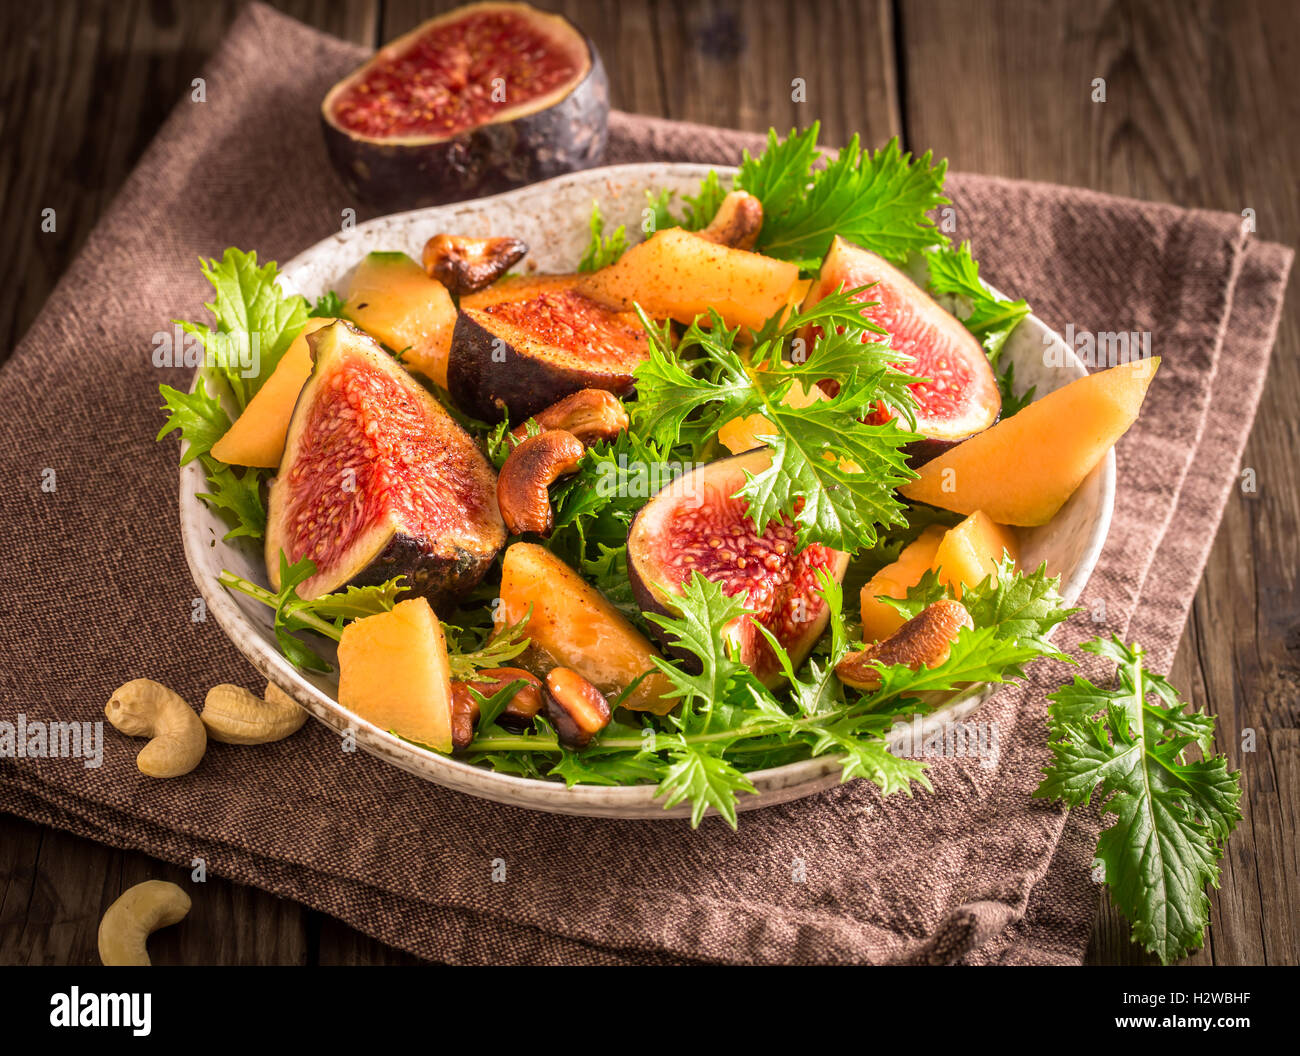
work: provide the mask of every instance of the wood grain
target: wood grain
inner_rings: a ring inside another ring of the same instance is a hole
[[[1293,176],[1300,167],[1300,9],[1288,2],[969,2],[965,0],[767,0],[690,3],[683,0],[540,0],[584,27],[605,58],[614,105],[627,110],[758,131],[822,122],[824,143],[842,143],[856,132],[873,144],[899,133],[908,149],[934,149],[957,169],[1085,185],[1111,192],[1234,211],[1254,208],[1260,237],[1295,245],[1300,239],[1300,207]],[[1300,400],[1300,320],[1293,288],[1260,413],[1243,462],[1256,470],[1260,491],[1231,500],[1173,670],[1175,682],[1219,716],[1229,759],[1244,770],[1246,819],[1228,848],[1207,948],[1192,959],[1196,963],[1294,963],[1300,951],[1300,731],[1300,614],[1296,607],[1300,528],[1297,405]],[[0,191],[12,221],[0,254],[0,360],[7,356],[164,119],[239,12],[236,0],[199,4],[178,0],[58,1],[0,7]],[[150,877],[189,882],[186,870],[0,814],[0,963],[97,963],[95,935],[102,910],[127,886]],[[413,959],[320,914],[210,874],[191,916],[150,943],[156,963],[413,963]],[[371,46],[454,4],[412,0],[276,0],[275,6],[328,32]],[[1101,963],[1142,962],[1122,920],[1104,902],[1089,957]],[[1258,732],[1257,752],[1241,753],[1240,730]],[[1094,77],[1106,79],[1106,103],[1090,100]],[[44,208],[56,209],[56,232],[39,229]],[[804,80],[805,101],[793,98],[795,78]]]
[[[1277,127],[1296,127],[1300,77],[1296,51],[1297,9],[1285,3],[1105,3],[971,5],[954,0],[925,0],[904,5],[900,25],[906,63],[906,124],[912,145],[935,144],[957,169],[1094,187],[1102,191],[1232,212],[1255,208],[1259,237],[1294,245],[1300,238],[1300,206],[1294,188],[1300,152],[1294,137],[1275,134]],[[1194,963],[1295,963],[1300,954],[1300,900],[1297,896],[1295,747],[1300,674],[1300,617],[1296,605],[1300,487],[1294,455],[1300,440],[1293,408],[1300,393],[1300,340],[1293,282],[1265,393],[1243,462],[1258,473],[1259,494],[1233,494],[1197,595],[1190,624],[1176,658],[1172,680],[1220,718],[1220,748],[1243,773],[1245,818],[1228,849],[1220,891],[1212,892],[1212,927],[1206,949],[1189,959]],[[1128,928],[1104,897],[1090,957],[1095,962],[1147,963],[1128,939]],[[940,92],[929,84],[934,69],[948,69],[962,91]],[[1241,753],[1241,731],[1258,732],[1257,752]],[[1106,81],[1106,102],[1092,101],[1092,82],[1099,76]]]

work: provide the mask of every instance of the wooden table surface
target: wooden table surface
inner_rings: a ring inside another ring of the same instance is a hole
[[[948,156],[954,169],[1071,184],[1187,206],[1254,212],[1259,237],[1295,246],[1300,240],[1300,5],[1291,0],[1126,2],[1109,0],[813,0],[689,3],[672,0],[538,0],[569,15],[592,36],[609,70],[615,107],[753,131],[823,122],[823,143],[841,143],[856,131],[871,145],[899,134],[906,148]],[[1255,469],[1259,490],[1230,500],[1177,657],[1172,679],[1217,715],[1229,763],[1243,770],[1245,816],[1226,853],[1207,945],[1190,962],[1223,964],[1296,963],[1300,956],[1300,743],[1299,460],[1300,304],[1293,282],[1262,404],[1242,465]],[[36,5],[4,4],[0,37],[0,193],[11,223],[0,246],[0,350],[11,351],[174,103],[179,100],[239,10],[239,3],[139,0],[87,3],[48,0]],[[148,878],[184,879],[184,872],[139,854],[122,852],[0,814],[0,963],[97,963],[95,932],[102,912],[124,887]],[[156,963],[400,963],[414,960],[322,915],[251,888],[210,877],[180,940],[171,928],[150,942]],[[386,0],[277,0],[276,7],[320,28],[366,45],[388,40],[451,4]],[[1130,964],[1144,959],[1103,894],[1089,962]],[[40,234],[41,209],[58,208],[58,235]],[[1257,730],[1257,752],[1240,753],[1238,730]],[[790,100],[794,77],[807,81],[806,102]],[[1090,99],[1096,77],[1106,79],[1106,102]]]

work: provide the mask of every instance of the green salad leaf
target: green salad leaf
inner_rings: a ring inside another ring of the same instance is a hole
[[[265,534],[267,515],[261,495],[261,475],[249,469],[237,472],[231,467],[204,455],[203,461],[211,491],[197,493],[197,497],[219,512],[231,527],[223,538],[228,540],[240,537],[261,540]]]
[[[792,675],[792,690],[777,693],[761,684],[733,653],[733,622],[751,615],[743,600],[725,595],[721,586],[696,572],[682,587],[672,615],[646,615],[663,629],[676,647],[697,659],[694,673],[664,659],[655,663],[672,685],[678,705],[667,717],[641,716],[642,728],[613,723],[578,757],[561,747],[549,727],[524,734],[480,730],[471,746],[472,760],[520,774],[520,755],[537,756],[529,766],[539,776],[555,775],[570,783],[655,782],[667,808],[689,801],[694,825],[712,808],[734,827],[740,797],[755,791],[748,773],[763,767],[829,753],[842,755],[842,780],[864,777],[886,792],[909,791],[913,782],[929,788],[922,761],[893,756],[885,738],[899,719],[930,708],[922,694],[949,692],[976,682],[1002,682],[1022,678],[1025,663],[1056,652],[1039,638],[1017,639],[1014,606],[986,606],[980,614],[998,622],[959,633],[944,664],[915,671],[903,665],[882,668],[881,688],[866,694],[847,688],[832,672],[849,648],[841,587],[828,573],[819,576],[819,592],[829,611],[829,651],[796,669],[777,639],[766,636],[782,669]],[[1070,610],[1055,596],[1056,613],[1040,615],[1043,621],[1064,619]],[[1033,593],[1047,600],[1053,593],[1036,587]]]
[[[1229,771],[1225,760],[1212,752],[1213,717],[1188,711],[1168,681],[1146,670],[1143,650],[1114,637],[1085,643],[1082,648],[1116,662],[1116,687],[1106,690],[1081,677],[1049,696],[1049,744],[1053,757],[1034,796],[1062,800],[1072,807],[1088,803],[1096,793],[1101,814],[1114,820],[1099,836],[1097,851],[1113,900],[1132,924],[1134,940],[1167,964],[1201,946],[1210,908],[1205,885],[1217,885],[1223,845],[1240,820],[1240,773]],[[1191,746],[1199,747],[1200,759],[1187,758]]]
[[[809,146],[794,132],[782,146],[797,141],[785,164],[765,163],[776,137],[769,135],[769,149],[751,171],[743,163],[737,184],[763,200],[764,221],[756,249],[760,252],[815,268],[836,235],[869,248],[895,263],[905,262],[909,254],[945,240],[927,213],[951,201],[942,194],[947,161],[933,163],[930,151],[914,161],[910,153],[902,151],[896,137],[876,152],[863,150],[856,135],[825,168],[810,173],[803,167]],[[818,128],[815,124],[803,134],[815,145]]]
[[[319,297],[309,312],[309,317],[318,317],[337,318],[342,316],[344,311],[344,302],[333,289]]]
[[[964,589],[959,599],[969,612],[975,625],[997,627],[1001,636],[1038,644],[1044,654],[1062,660],[1065,656],[1046,640],[1054,628],[1080,609],[1063,608],[1059,592],[1060,580],[1047,574],[1045,561],[1032,571],[1019,570],[1012,559],[1004,553],[993,573],[978,584]],[[882,596],[878,600],[894,608],[907,618],[912,618],[933,602],[954,595],[939,580],[937,573],[930,569],[910,588],[903,600]]]
[[[809,311],[777,315],[760,329],[746,357],[736,348],[737,330],[728,330],[715,312],[704,326],[697,319],[673,350],[661,331],[642,316],[649,339],[649,356],[636,370],[638,398],[631,408],[634,431],[665,448],[682,443],[697,451],[730,420],[759,413],[771,427],[758,437],[771,448],[772,466],[750,478],[738,493],[749,501],[749,515],[760,533],[781,516],[796,521],[801,544],[817,541],[848,552],[875,545],[878,525],[906,524],[895,488],[913,477],[901,448],[918,437],[902,428],[897,417],[878,425],[861,422],[883,400],[910,419],[914,407],[906,376],[893,365],[899,356],[884,345],[863,341],[866,331],[854,290],[829,295]],[[806,362],[789,362],[781,357],[787,339],[814,323],[832,336],[818,338]],[[796,381],[807,391],[824,378],[838,383],[837,394],[799,407],[785,401]]]
[[[214,317],[215,328],[199,323],[177,321],[184,331],[200,338],[211,360],[213,370],[226,382],[240,412],[272,372],[309,317],[307,304],[301,296],[285,294],[276,281],[277,266],[273,261],[259,267],[256,252],[244,252],[232,247],[226,249],[221,260],[202,260],[203,273],[215,290],[213,301],[205,304]]]
[[[1014,365],[1009,363],[999,371],[1002,350],[1011,332],[1031,310],[1024,299],[1012,301],[996,297],[979,278],[979,267],[972,256],[969,241],[964,241],[958,247],[940,246],[926,249],[923,254],[929,273],[929,289],[935,294],[956,296],[966,313],[958,315],[963,323],[981,342],[992,367],[997,375],[1003,403],[1002,414],[1005,419],[1033,400],[1034,388],[1019,396],[1015,391]]]
[[[590,241],[582,256],[578,265],[578,272],[592,272],[613,263],[618,260],[627,249],[627,241],[625,225],[620,225],[608,236],[604,236],[604,219],[598,204],[593,200],[591,217],[589,223]]]
[[[248,537],[255,540],[263,538],[267,514],[260,493],[261,472],[251,469],[239,471],[210,456],[210,449],[230,427],[230,420],[219,400],[206,389],[204,375],[200,372],[193,392],[187,393],[164,384],[158,387],[164,401],[162,409],[168,416],[155,439],[159,440],[178,430],[184,446],[180,461],[182,467],[198,458],[203,465],[210,490],[196,495],[220,514],[230,527],[224,538]]]
[[[184,466],[196,458],[207,455],[211,448],[230,428],[231,420],[217,397],[207,391],[204,376],[200,373],[193,393],[184,392],[164,384],[158,387],[164,401],[162,409],[167,415],[166,421],[156,436],[156,440],[161,440],[174,431],[178,431],[185,446],[179,464]]]

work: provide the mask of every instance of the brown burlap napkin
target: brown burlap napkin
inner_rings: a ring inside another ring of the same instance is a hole
[[[0,809],[182,864],[202,856],[214,872],[299,900],[417,955],[455,962],[1078,962],[1086,944],[1097,895],[1088,870],[1099,819],[1029,799],[1045,759],[1042,695],[1066,676],[1060,665],[1040,665],[1026,686],[1001,690],[977,717],[998,727],[1000,760],[936,759],[933,794],[883,799],[863,782],[743,817],[737,834],[714,818],[693,832],[681,821],[619,822],[556,817],[482,802],[415,779],[362,753],[342,753],[337,737],[314,722],[292,739],[256,750],[212,744],[199,770],[177,781],[148,780],[133,765],[139,745],[107,731],[104,765],[97,771],[71,759],[0,761]],[[358,61],[358,51],[256,5],[243,14],[207,71],[207,102],[179,104],[0,377],[0,470],[7,563],[0,705],[5,719],[96,720],[114,687],[143,674],[177,687],[194,703],[217,681],[260,682],[213,622],[191,623],[193,596],[177,532],[176,443],[155,444],[159,383],[188,380],[150,365],[151,336],[175,317],[195,318],[207,293],[196,262],[234,243],[282,261],[336,230],[349,199],[328,168],[315,113],[324,90]],[[1139,423],[1119,445],[1120,483],[1110,540],[1082,601],[1091,611],[1062,628],[1062,646],[1110,630],[1144,642],[1159,667],[1167,668],[1232,482],[1266,369],[1291,251],[1247,241],[1236,218],[1051,187],[954,174],[950,182],[960,226],[997,286],[1027,297],[1049,325],[1087,331],[1148,331],[1164,364]],[[618,114],[614,116],[608,162],[669,158],[732,163],[757,137]],[[504,861],[505,882],[493,882],[493,860]]]

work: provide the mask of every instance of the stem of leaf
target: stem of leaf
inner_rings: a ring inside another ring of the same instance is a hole
[[[280,598],[269,590],[224,569],[218,577],[218,581],[227,588],[239,592],[264,604],[274,610],[279,608]],[[341,639],[342,630],[331,622],[323,619],[307,611],[298,610],[293,613],[294,620],[311,630],[337,642]]]

